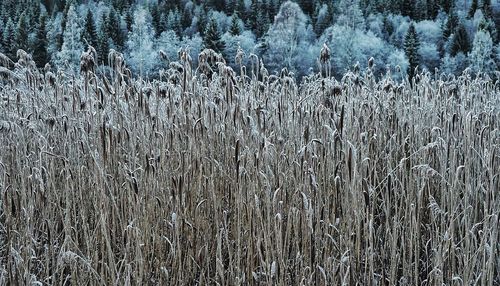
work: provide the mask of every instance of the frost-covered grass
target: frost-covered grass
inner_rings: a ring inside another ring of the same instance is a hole
[[[377,285],[496,285],[500,283],[499,225],[500,199],[500,89],[497,84],[466,75],[452,79],[418,75],[416,84],[372,80],[369,70],[347,74],[340,82],[314,74],[299,84],[285,71],[275,77],[253,65],[234,72],[209,50],[200,55],[201,67],[191,67],[187,53],[163,72],[160,81],[147,82],[132,78],[118,53],[109,54],[113,73],[93,75],[93,51],[82,56],[82,75],[75,78],[62,72],[39,74],[32,66],[29,56],[21,52],[17,66],[2,60],[0,97],[0,284],[87,285],[205,285],[210,284],[233,285]]]

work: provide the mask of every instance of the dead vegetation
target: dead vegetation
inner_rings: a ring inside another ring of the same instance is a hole
[[[200,56],[201,67],[195,68],[182,50],[178,62],[170,63],[160,80],[150,81],[133,78],[121,55],[113,50],[108,57],[112,72],[106,76],[95,72],[93,49],[82,55],[82,76],[36,71],[28,54],[19,52],[20,60],[15,64],[1,54],[0,119],[0,284],[79,285],[388,285],[498,285],[500,281],[499,233],[500,191],[500,100],[498,83],[464,76],[456,78],[439,78],[421,73],[416,83],[397,83],[387,78],[375,82],[369,70],[349,73],[339,82],[329,77],[329,54],[325,46],[320,59],[324,73],[308,76],[299,85],[288,71],[270,76],[257,57],[249,72],[242,65],[236,74],[214,51],[206,50]]]

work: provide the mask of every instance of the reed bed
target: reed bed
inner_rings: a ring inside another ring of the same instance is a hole
[[[82,55],[81,75],[36,70],[29,55],[20,51],[18,63],[2,62],[0,96],[0,284],[15,285],[442,285],[500,285],[499,225],[500,203],[500,89],[497,82],[464,74],[460,78],[419,74],[413,81],[395,82],[388,76],[376,81],[370,70],[355,69],[339,81],[328,76],[328,71],[306,77],[299,84],[287,70],[271,76],[255,55],[249,55],[253,65],[232,70],[217,53],[206,49],[200,55],[198,67],[193,67],[187,51],[180,51],[179,59],[161,71],[159,79],[148,81],[133,77],[120,53],[112,51],[109,56],[110,71],[97,73],[92,49]],[[329,59],[321,56],[324,68]],[[240,50],[238,63],[245,55]]]

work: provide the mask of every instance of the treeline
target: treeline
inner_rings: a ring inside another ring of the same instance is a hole
[[[81,53],[89,44],[95,48],[99,56],[98,62],[105,68],[108,51],[112,49],[123,52],[131,68],[145,76],[157,76],[157,72],[166,62],[159,60],[159,51],[163,51],[163,59],[169,62],[177,59],[177,49],[188,46],[194,62],[201,49],[209,48],[221,53],[232,66],[238,65],[235,58],[238,50],[261,57],[267,68],[273,72],[285,67],[300,76],[318,69],[317,58],[324,43],[331,49],[331,68],[335,76],[340,76],[358,62],[363,68],[370,56],[376,59],[376,74],[385,74],[389,65],[395,77],[411,76],[416,69],[458,74],[468,67],[475,73],[487,73],[493,76],[498,67],[500,48],[498,42],[499,12],[489,0],[456,1],[452,0],[345,0],[336,1],[310,0],[287,1],[279,0],[171,0],[167,1],[113,0],[100,1],[84,0],[39,0],[29,1],[3,0],[0,4],[0,52],[15,60],[17,50],[21,49],[31,53],[39,68],[49,63],[54,67],[77,71]]]

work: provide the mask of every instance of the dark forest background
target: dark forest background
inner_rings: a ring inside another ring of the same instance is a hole
[[[318,55],[325,43],[331,51],[331,64],[334,75],[338,77],[357,63],[364,68],[370,56],[375,59],[376,74],[385,74],[389,68],[395,77],[411,76],[416,69],[459,74],[469,67],[472,73],[485,73],[493,76],[498,69],[500,54],[499,38],[500,6],[496,0],[343,0],[337,1],[315,0],[284,1],[280,0],[225,0],[193,1],[179,0],[157,1],[111,0],[101,1],[79,0],[56,1],[52,0],[32,1],[2,0],[0,6],[0,52],[15,60],[17,49],[22,49],[32,54],[37,65],[42,68],[49,62],[52,68],[62,68],[78,73],[81,52],[91,45],[98,51],[100,68],[107,66],[107,55],[110,49],[122,52],[131,68],[144,76],[155,77],[165,63],[159,59],[160,50],[169,62],[177,59],[177,51],[183,47],[188,47],[194,62],[202,49],[210,48],[222,54],[231,65],[237,66],[235,56],[240,47],[247,55],[254,54],[262,58],[267,68],[274,73],[284,67],[301,76],[318,69]]]

